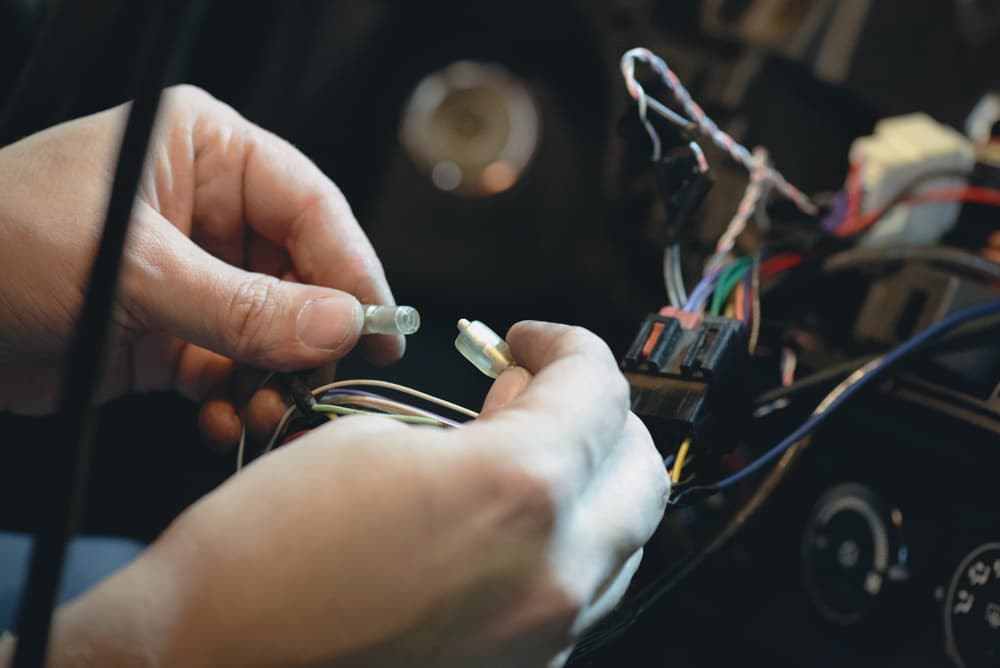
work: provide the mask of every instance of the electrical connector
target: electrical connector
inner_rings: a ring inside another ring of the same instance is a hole
[[[850,151],[850,163],[859,169],[862,193],[860,214],[864,215],[882,210],[908,189],[913,194],[934,190],[964,187],[975,163],[975,152],[972,143],[962,134],[922,113],[915,113],[881,120],[877,123],[873,135],[855,139]],[[874,246],[933,243],[939,240],[955,225],[961,206],[957,201],[915,205],[898,204],[860,239],[861,245]]]
[[[456,348],[463,356],[487,376],[495,379],[506,369],[516,364],[507,343],[497,334],[482,322],[460,319],[458,323],[459,334],[455,341]]]
[[[417,332],[421,322],[419,313],[414,307],[407,306],[363,305],[364,323],[362,331],[362,335],[380,334],[410,335]]]
[[[668,307],[646,318],[621,364],[632,391],[632,409],[647,425],[656,440],[662,438],[676,440],[693,436],[698,442],[706,438],[717,441],[734,434],[741,417],[747,414],[748,399],[746,378],[748,354],[742,323],[733,319],[686,312]]]
[[[694,220],[714,182],[711,174],[698,170],[698,161],[685,146],[680,152],[664,156],[656,167],[656,183],[667,213],[666,237],[663,241],[667,245],[673,244]]]

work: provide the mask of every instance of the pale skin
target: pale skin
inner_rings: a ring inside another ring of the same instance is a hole
[[[627,387],[606,345],[584,329],[526,321],[507,333],[518,367],[501,376],[487,398],[481,419],[456,430],[405,426],[376,416],[340,419],[259,460],[190,507],[136,561],[56,612],[50,646],[49,666],[346,666],[559,666],[581,634],[621,599],[665,507],[670,482],[647,431],[628,409]],[[359,343],[360,303],[393,303],[380,265],[341,194],[303,155],[199,90],[183,87],[168,91],[137,206],[115,316],[114,348],[101,400],[134,391],[172,388],[203,402],[202,426],[216,441],[231,442],[240,426],[231,398],[223,391],[237,363],[283,370],[332,364]],[[117,108],[46,131],[0,150],[0,267],[0,377],[12,381],[0,390],[2,408],[25,413],[49,412],[93,246],[125,110]],[[402,354],[402,340],[380,336],[364,343],[370,357],[388,362]],[[303,305],[327,298],[321,327],[310,328]],[[9,661],[16,639],[0,640],[0,666]]]

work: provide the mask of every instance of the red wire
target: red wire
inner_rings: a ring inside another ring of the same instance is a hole
[[[773,256],[762,263],[760,269],[760,279],[763,280],[781,272],[799,265],[804,261],[804,256],[799,254],[788,253]]]
[[[945,189],[905,196],[898,201],[871,213],[853,218],[848,218],[835,233],[836,236],[843,237],[852,235],[869,227],[879,220],[893,207],[901,203],[918,204],[945,202],[960,202],[980,204],[1000,207],[1000,190],[989,188],[973,186],[969,187]]]
[[[289,443],[309,433],[312,430],[302,430],[289,435],[282,440],[282,445]]]

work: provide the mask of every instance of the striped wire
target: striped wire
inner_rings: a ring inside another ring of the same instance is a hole
[[[661,142],[658,134],[647,118],[647,110],[651,102],[642,86],[635,80],[635,62],[646,62],[657,74],[670,91],[703,136],[710,138],[712,142],[751,172],[760,167],[760,162],[749,150],[723,131],[717,125],[694,100],[675,74],[660,57],[645,48],[639,47],[628,50],[621,58],[620,67],[629,94],[638,103],[640,117],[654,147],[654,160],[661,154]],[[802,211],[813,216],[818,212],[818,207],[800,190],[787,181],[783,175],[772,167],[765,165],[767,180]]]

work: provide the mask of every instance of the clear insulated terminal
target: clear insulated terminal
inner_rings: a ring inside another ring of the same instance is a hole
[[[408,306],[363,305],[364,323],[362,331],[362,335],[380,334],[411,335],[418,331],[421,322],[419,313],[415,308]]]
[[[479,321],[470,321],[462,318],[458,323],[459,334],[455,341],[455,346],[462,355],[487,376],[495,379],[506,369],[515,365],[514,361],[507,343],[502,338],[486,325]]]

